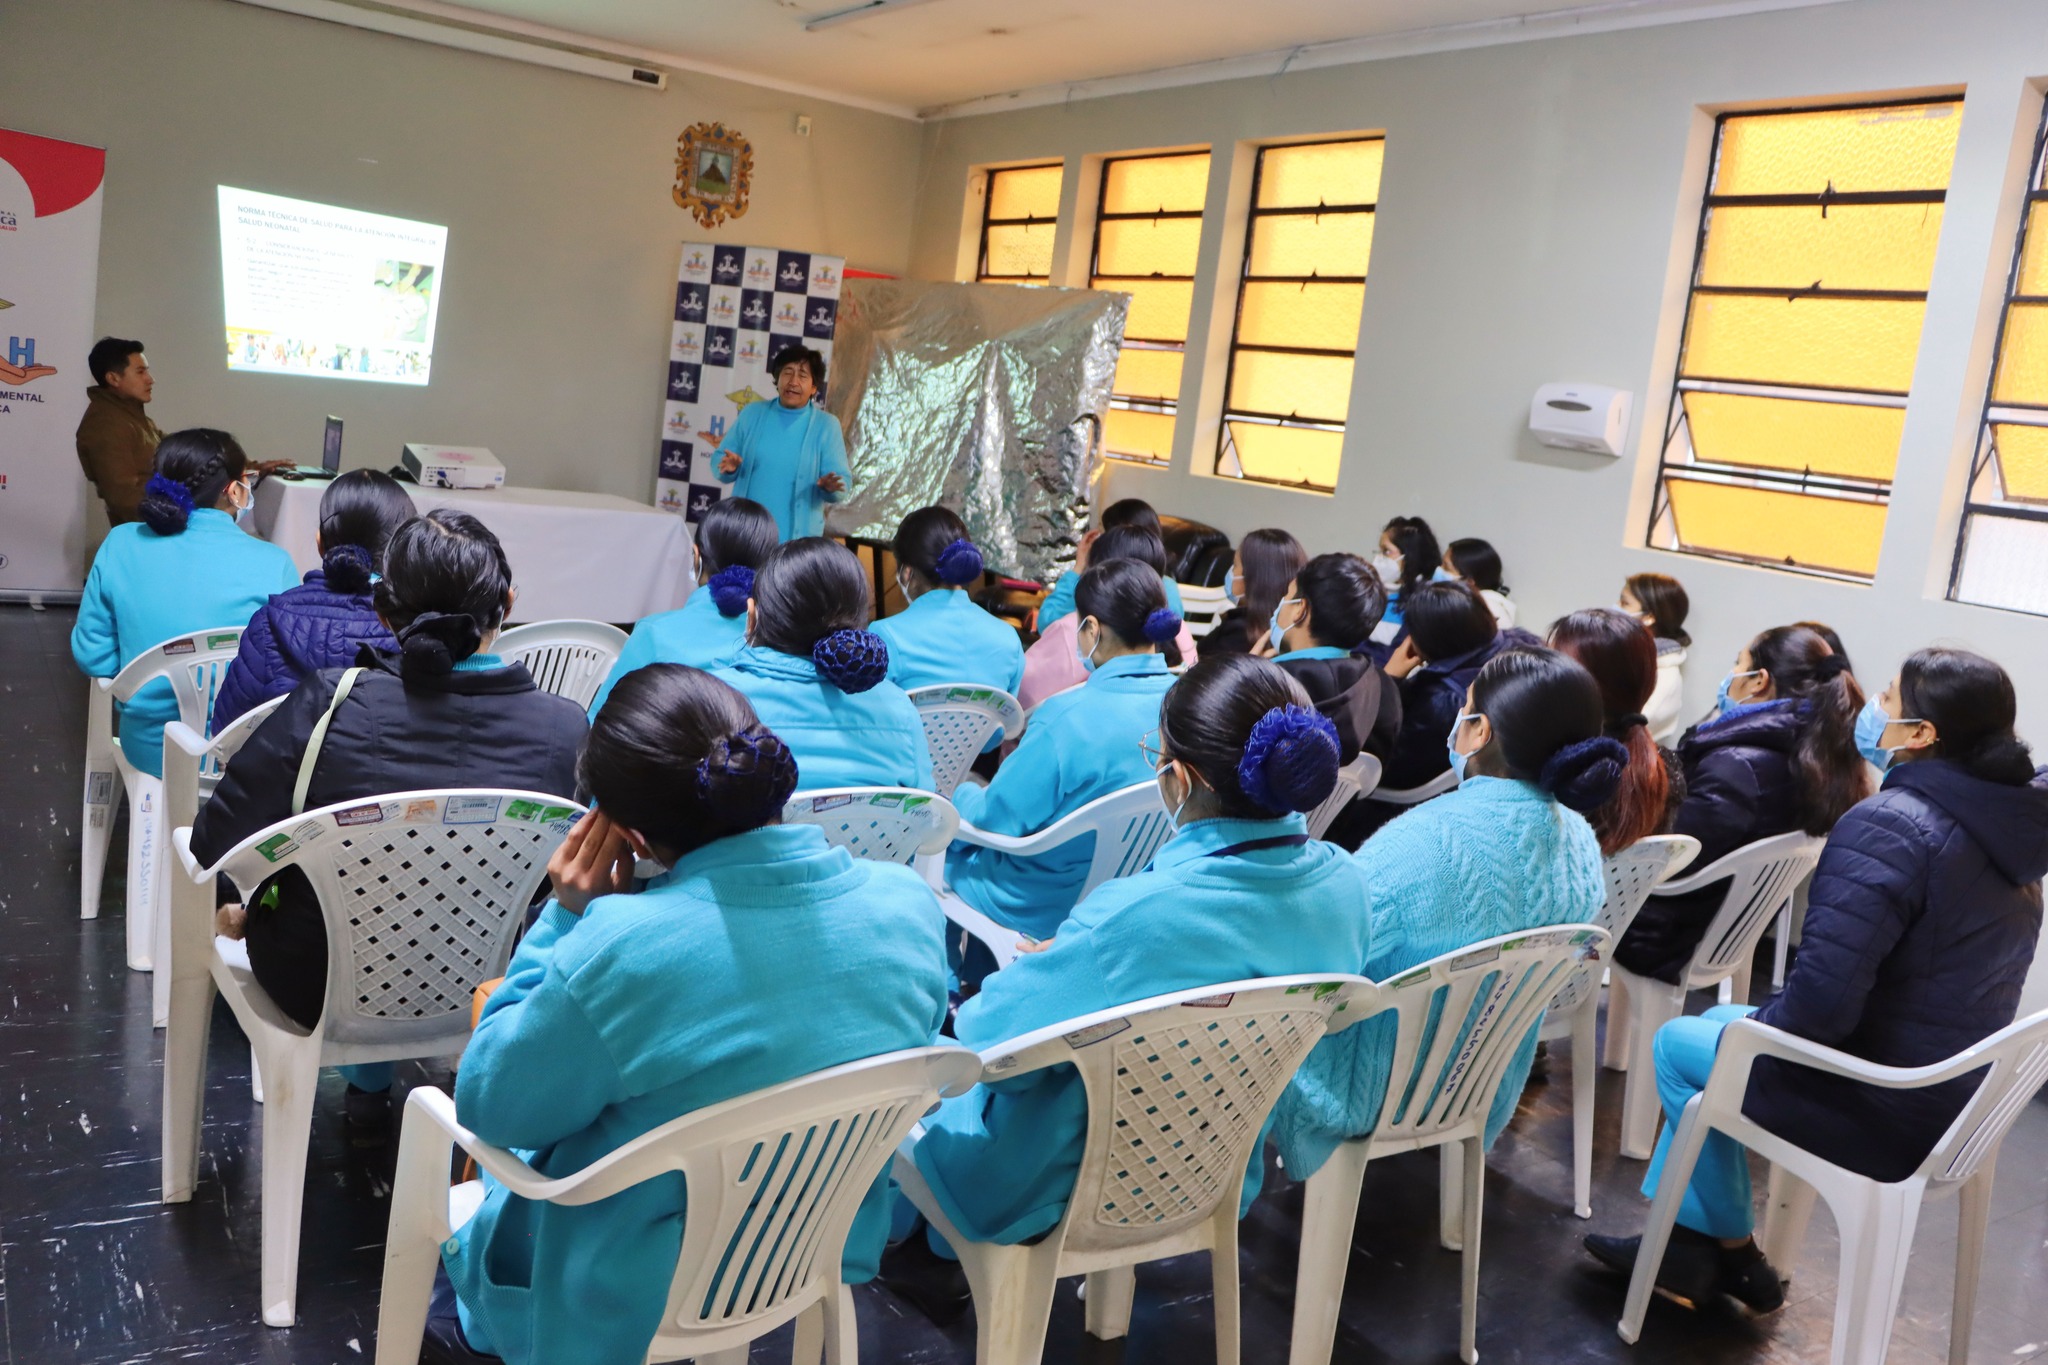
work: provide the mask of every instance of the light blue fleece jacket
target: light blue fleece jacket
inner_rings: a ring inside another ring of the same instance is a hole
[[[886,679],[867,691],[849,694],[826,680],[811,660],[758,646],[742,646],[729,660],[710,671],[748,697],[762,723],[784,740],[798,758],[798,791],[851,786],[900,786],[931,790],[934,781],[929,746],[918,711],[901,688]]]
[[[620,655],[593,699],[588,713],[593,719],[621,678],[636,669],[654,663],[673,663],[708,669],[728,660],[744,642],[746,616],[744,610],[732,618],[720,614],[708,585],[698,585],[679,609],[647,616],[635,624]]]

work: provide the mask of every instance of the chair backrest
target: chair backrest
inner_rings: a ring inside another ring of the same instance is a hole
[[[226,671],[237,653],[244,626],[236,625],[209,629],[165,640],[132,658],[106,686],[116,702],[127,703],[146,686],[160,677],[169,682],[177,702],[180,720],[202,736],[211,734],[210,720],[213,704]]]
[[[1654,888],[1689,864],[1699,853],[1699,840],[1685,835],[1651,835],[1619,850],[1604,860],[1605,901],[1592,922],[1619,942]],[[1600,965],[1590,962],[1580,965],[1552,1000],[1550,1008],[1559,1012],[1570,1010],[1598,990]]]
[[[854,857],[909,865],[918,855],[942,853],[957,831],[961,820],[953,804],[941,795],[909,788],[853,787],[799,792],[783,807],[783,823],[816,825],[832,846],[846,849]]]
[[[227,765],[259,727],[286,699],[281,695],[256,705],[215,733],[200,759],[199,794],[202,801],[211,795]]]
[[[1373,794],[1373,799],[1380,802],[1403,806],[1416,805],[1455,789],[1460,784],[1457,775],[1448,768],[1418,787],[1403,789],[1378,788]]]
[[[984,1077],[992,1082],[1065,1063],[1079,1071],[1088,1099],[1088,1125],[1080,1171],[1063,1225],[1066,1250],[1086,1253],[1153,1242],[1211,1216],[1222,1198],[1234,1199],[1263,1123],[1300,1063],[1340,1012],[1369,1013],[1378,994],[1371,982],[1355,976],[1327,974],[1240,981],[1158,996],[1054,1025],[983,1052]]]
[[[1206,636],[1214,629],[1221,616],[1230,609],[1231,604],[1226,586],[1201,587],[1184,584],[1178,584],[1184,610],[1184,618],[1191,637],[1198,639]]]
[[[1066,831],[1076,838],[1083,829],[1092,830],[1095,836],[1092,860],[1076,903],[1105,881],[1133,874],[1145,867],[1159,847],[1171,837],[1175,827],[1154,782],[1147,781],[1095,799],[1045,831],[1048,842],[1059,843],[1053,836],[1055,830]]]
[[[1382,773],[1382,766],[1378,757],[1361,751],[1352,762],[1339,769],[1337,783],[1330,796],[1307,816],[1308,832],[1312,838],[1321,838],[1340,811],[1354,800],[1373,793],[1377,787]]]
[[[306,877],[322,907],[331,952],[322,1028],[327,1039],[339,1042],[397,1042],[446,1034],[455,1023],[466,1026],[474,989],[501,972],[552,853],[584,810],[572,802],[546,794],[500,789],[439,789],[399,793],[338,803],[281,822],[251,836],[224,857],[219,866],[245,894],[282,869],[294,866]]]
[[[1942,1071],[1963,1075],[1990,1064],[1973,1097],[1919,1169],[1932,1185],[1948,1184],[1969,1179],[1994,1153],[2008,1131],[2048,1078],[2048,1009],[2018,1020],[1955,1057]]]
[[[1652,895],[1679,894],[1726,879],[1730,881],[1720,907],[1706,931],[1688,969],[1685,985],[1692,990],[1712,985],[1734,974],[1749,962],[1766,927],[1789,905],[1801,880],[1817,862],[1825,840],[1797,831],[1753,842],[1682,878],[1653,889]]]
[[[1431,960],[1380,983],[1379,1011],[1396,1015],[1396,1032],[1386,1098],[1372,1139],[1375,1150],[1400,1150],[1435,1145],[1451,1134],[1475,1135],[1482,1129],[1510,1059],[1564,981],[1577,966],[1603,955],[1610,935],[1591,925],[1560,925],[1492,938]]]
[[[932,758],[935,790],[942,796],[950,797],[993,735],[999,730],[1012,739],[1023,729],[1023,709],[1014,696],[1000,689],[969,684],[938,684],[911,690],[908,695],[919,711]]]
[[[501,633],[492,650],[508,662],[524,663],[540,689],[563,697],[587,708],[624,647],[627,635],[608,623],[583,620],[557,620],[526,624]]]

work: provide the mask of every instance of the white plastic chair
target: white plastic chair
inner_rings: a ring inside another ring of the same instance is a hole
[[[2010,1127],[2048,1077],[2048,1010],[2016,1022],[1947,1061],[1912,1069],[1881,1066],[1749,1019],[1734,1020],[1723,1031],[1707,1088],[1688,1102],[1669,1152],[1643,1237],[1619,1330],[1622,1340],[1636,1343],[1676,1214],[1708,1131],[1718,1129],[1773,1164],[1763,1247],[1770,1263],[1784,1271],[1797,1258],[1816,1193],[1825,1197],[1837,1223],[1841,1251],[1831,1352],[1831,1365],[1884,1365],[1918,1215],[1926,1197],[1955,1193],[1961,1199],[1949,1361],[1965,1365],[1999,1147]],[[1916,1171],[1904,1180],[1888,1185],[1843,1169],[1758,1126],[1741,1113],[1752,1065],[1762,1055],[1887,1089],[1919,1089],[1988,1068],[1971,1101]]]
[[[1654,1146],[1660,1105],[1654,1082],[1653,1043],[1657,1029],[1683,1012],[1687,992],[1728,982],[1732,1003],[1747,1003],[1752,960],[1763,932],[1790,903],[1798,884],[1817,862],[1825,840],[1797,831],[1747,844],[1702,869],[1654,888],[1651,896],[1679,895],[1728,879],[1730,886],[1677,985],[1639,976],[1616,964],[1611,967],[1605,1064],[1626,1069],[1620,1151],[1623,1156],[1647,1160]]]
[[[1090,834],[1094,835],[1093,856],[1076,903],[1105,881],[1140,871],[1174,831],[1173,819],[1166,810],[1155,782],[1143,782],[1096,799],[1038,833],[1011,837],[981,830],[962,818],[956,840],[1022,857],[1037,856]],[[1019,932],[998,923],[945,887],[936,868],[928,874],[948,919],[987,945],[1000,968],[1016,957]]]
[[[1372,800],[1394,805],[1409,806],[1416,805],[1453,790],[1459,785],[1458,776],[1449,768],[1417,787],[1405,789],[1393,789],[1381,788],[1372,793]]]
[[[829,843],[859,858],[909,865],[919,856],[942,854],[960,825],[960,817],[950,801],[933,793],[910,788],[850,787],[799,792],[783,807],[783,823],[817,825]]]
[[[1013,740],[1023,729],[1024,713],[1016,698],[1001,689],[964,683],[932,685],[911,690],[908,695],[919,711],[933,762],[935,791],[949,798],[997,731]]]
[[[906,1144],[894,1167],[902,1191],[956,1250],[971,1288],[977,1322],[977,1365],[1039,1365],[1058,1278],[1086,1274],[1086,1328],[1096,1339],[1116,1339],[1127,1333],[1137,1264],[1204,1250],[1211,1254],[1218,1365],[1239,1361],[1239,1282],[1237,1235],[1242,1182],[1262,1125],[1301,1061],[1322,1037],[1370,1011],[1377,997],[1373,983],[1351,975],[1303,975],[1236,982],[1164,995],[1067,1021],[984,1050],[984,1079],[1001,1081],[1067,1063],[1079,1073],[1087,1096],[1088,1124],[1076,1186],[1060,1223],[1035,1245],[999,1245],[969,1241],[941,1210]]]
[[[1774,932],[1774,955],[1772,986],[1774,993],[1783,989],[1787,973],[1790,947],[1793,939],[1803,925],[1813,873],[1810,868],[1798,885],[1790,902],[1776,920]]]
[[[1181,584],[1179,588],[1183,606],[1183,617],[1191,637],[1199,640],[1213,631],[1222,615],[1230,609],[1231,603],[1226,586],[1203,587]]]
[[[694,1358],[702,1365],[744,1365],[749,1343],[796,1319],[795,1361],[811,1365],[822,1347],[827,1365],[853,1365],[857,1355],[852,1297],[840,1279],[844,1242],[862,1201],[907,1131],[941,1097],[964,1093],[981,1074],[980,1059],[965,1047],[932,1047],[896,1052],[815,1073],[708,1107],[653,1129],[573,1174],[546,1179],[509,1151],[487,1144],[459,1124],[454,1101],[442,1091],[422,1087],[409,1093],[392,1198],[375,1357],[376,1365],[413,1365],[418,1359],[441,1245],[474,1214],[484,1198],[480,1181],[450,1187],[451,1148],[458,1144],[497,1180],[521,1198],[573,1206],[591,1204],[670,1171],[683,1173],[689,1194],[681,1249],[648,1361]],[[778,1187],[796,1194],[761,1210],[763,1192]]]
[[[1374,794],[1382,773],[1381,761],[1375,756],[1361,751],[1352,762],[1340,768],[1337,783],[1330,796],[1307,816],[1308,832],[1312,838],[1321,839],[1339,813],[1354,800]]]
[[[1588,925],[1564,925],[1492,938],[1424,963],[1379,985],[1378,1012],[1393,1014],[1398,1021],[1385,1103],[1373,1134],[1344,1141],[1307,1183],[1289,1365],[1328,1365],[1333,1346],[1364,1173],[1370,1159],[1437,1146],[1441,1155],[1440,1242],[1462,1252],[1461,1358],[1469,1365],[1476,1360],[1479,1255],[1485,1167],[1484,1128],[1508,1064],[1553,995],[1579,964],[1599,961],[1610,939],[1605,931]]]
[[[539,689],[563,697],[586,709],[618,658],[627,640],[626,633],[604,622],[581,620],[557,620],[526,624],[505,631],[496,638],[492,651],[508,663],[524,663]]]
[[[201,735],[209,734],[212,705],[226,670],[238,651],[243,625],[233,625],[170,638],[137,655],[113,678],[94,678],[89,700],[81,839],[81,918],[97,918],[115,807],[115,780],[118,775],[130,810],[126,896],[126,948],[128,965],[134,970],[152,970],[158,934],[156,923],[169,880],[161,850],[169,827],[163,820],[163,782],[130,765],[115,736],[114,709],[160,678],[171,684],[182,723]]]
[[[321,1067],[457,1055],[467,1045],[473,990],[502,971],[550,856],[583,810],[567,800],[538,793],[490,789],[439,789],[348,801],[296,816],[250,836],[209,868],[201,868],[189,852],[190,829],[175,830],[171,839],[188,875],[175,888],[172,906],[172,995],[163,1077],[163,1203],[189,1201],[195,1183],[211,1005],[217,988],[251,1042],[264,1087],[262,1169],[262,1305],[267,1325],[293,1324],[303,1189],[315,1089]],[[286,867],[297,867],[312,886],[326,920],[330,957],[325,1005],[318,1025],[308,1032],[285,1016],[255,981],[240,943],[213,938],[213,878],[224,873],[246,894]]]
[[[1574,1180],[1574,1211],[1579,1218],[1590,1218],[1591,1158],[1597,1075],[1601,1065],[1596,1053],[1601,964],[1588,962],[1579,966],[1551,1001],[1540,1035],[1545,1042],[1568,1038],[1571,1043]],[[1593,922],[1618,943],[1654,887],[1689,864],[1699,854],[1699,840],[1681,834],[1646,837],[1605,858],[1606,899]]]

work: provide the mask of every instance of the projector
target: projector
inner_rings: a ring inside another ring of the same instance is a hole
[[[401,465],[423,486],[462,490],[498,489],[505,484],[505,467],[487,448],[408,443],[402,448]]]

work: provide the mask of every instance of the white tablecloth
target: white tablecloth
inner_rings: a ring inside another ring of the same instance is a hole
[[[468,492],[407,486],[407,490],[423,510],[444,506],[472,513],[499,537],[509,560],[517,592],[514,621],[578,618],[629,624],[647,615],[680,607],[693,587],[689,527],[681,517],[612,495],[510,487]],[[253,512],[258,535],[288,550],[303,573],[320,566],[315,547],[319,502],[327,484],[267,478],[259,485]]]

